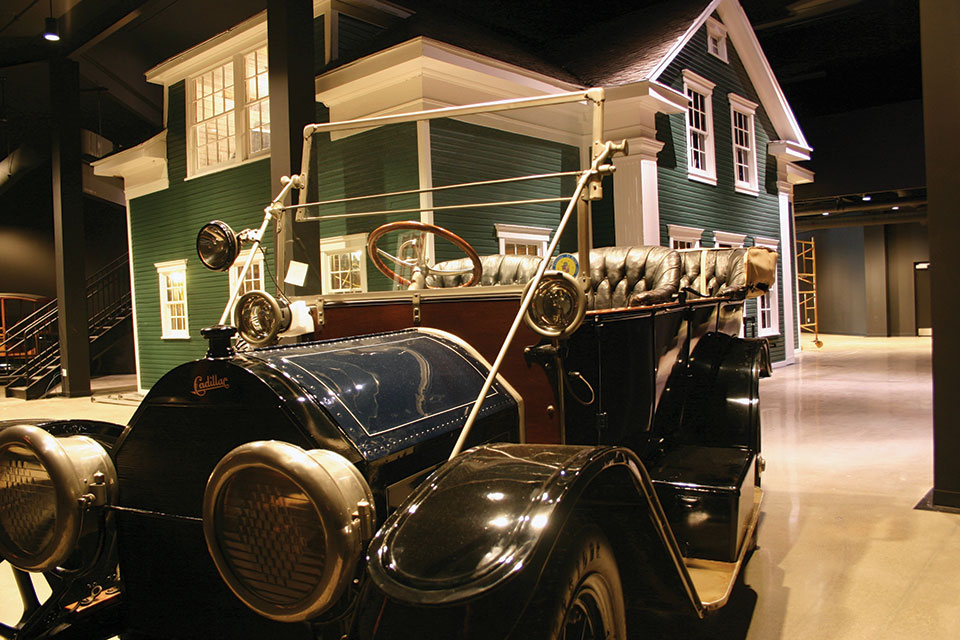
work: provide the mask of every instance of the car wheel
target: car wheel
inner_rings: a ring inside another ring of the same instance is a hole
[[[514,634],[515,638],[554,640],[626,639],[625,618],[622,587],[613,550],[600,528],[594,525],[579,525],[574,524],[565,531],[553,552],[535,593]]]

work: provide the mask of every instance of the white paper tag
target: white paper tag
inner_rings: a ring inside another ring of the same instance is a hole
[[[288,266],[288,270],[284,282],[297,287],[303,286],[306,278],[308,268],[308,264],[296,261],[291,261]]]

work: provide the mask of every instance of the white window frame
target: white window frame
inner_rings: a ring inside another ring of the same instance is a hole
[[[190,338],[189,327],[186,269],[187,259],[181,259],[163,262],[159,262],[154,264],[158,274],[160,311],[161,315],[161,339],[181,340]],[[184,329],[173,329],[170,307],[173,303],[167,301],[167,286],[168,276],[178,272],[183,273],[183,317]]]
[[[739,234],[717,230],[713,231],[715,249],[716,248],[742,248],[744,245],[746,234]]]
[[[693,249],[700,248],[703,229],[684,226],[680,225],[668,224],[669,246],[672,249]],[[687,246],[680,247],[677,243],[691,243]]]
[[[727,49],[727,29],[721,22],[709,16],[706,22],[707,34],[707,52],[725,63],[729,63]]]
[[[733,158],[734,185],[737,192],[755,196],[759,196],[758,168],[757,163],[756,143],[755,114],[758,104],[733,93],[729,93],[732,150]],[[748,149],[737,143],[737,116],[738,112],[745,119],[749,128],[747,137],[749,145]],[[738,169],[740,163],[739,154],[740,150],[746,151],[748,180],[740,180]]]
[[[760,337],[780,335],[779,318],[778,277],[776,277],[768,292],[762,296],[756,298],[757,318],[757,335]],[[778,252],[779,242],[777,239],[772,238],[754,237],[754,246],[765,247]],[[762,308],[769,305],[770,313],[770,325],[766,327],[763,321],[763,315]]]
[[[216,63],[205,66],[202,70],[187,77],[185,97],[187,140],[187,179],[210,174],[270,156],[270,145],[256,152],[250,153],[250,129],[248,125],[248,108],[253,104],[260,104],[264,98],[267,102],[267,114],[269,118],[269,87],[267,95],[257,98],[255,102],[248,104],[246,87],[245,66],[245,56],[266,48],[266,42],[262,42],[254,46],[248,47],[232,55],[219,59]],[[234,108],[230,114],[234,121],[235,145],[235,153],[233,158],[222,162],[212,163],[200,168],[199,163],[197,139],[196,90],[196,80],[206,74],[227,64],[233,64]]]
[[[328,267],[328,258],[334,254],[351,253],[357,251],[361,252],[360,265],[360,275],[361,287],[359,291],[365,292],[368,290],[366,248],[367,233],[358,233],[349,235],[326,238],[321,238],[320,243],[321,275],[322,294],[346,293],[350,291],[333,288],[331,276],[331,271]]]
[[[715,143],[712,106],[713,90],[716,84],[685,68],[682,73],[683,77],[683,91],[690,101],[685,119],[685,124],[687,147],[687,162],[688,178],[715,186],[717,183],[716,170]],[[694,99],[689,95],[692,91],[704,97],[703,126],[699,128],[691,127],[691,121],[694,117],[695,109]],[[706,167],[695,167],[693,161],[694,157],[692,139],[694,132],[703,137],[703,162]]]
[[[254,280],[254,286],[252,290],[265,290],[265,286],[264,257],[263,252],[258,249],[256,252],[252,261],[245,280]],[[252,249],[247,249],[241,252],[229,270],[229,291],[233,291],[241,271],[249,256]],[[238,293],[238,297],[247,291],[241,289]],[[255,267],[257,270],[251,279],[251,272]]]
[[[495,227],[499,244],[499,254],[506,254],[506,243],[529,245],[534,245],[538,248],[535,255],[544,256],[549,243],[551,228],[496,223]]]

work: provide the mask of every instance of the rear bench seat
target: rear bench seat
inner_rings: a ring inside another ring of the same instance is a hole
[[[588,309],[603,309],[656,304],[671,301],[677,293],[680,280],[680,254],[669,248],[657,246],[636,246],[632,247],[606,247],[592,250],[590,262],[591,290],[588,294]],[[532,279],[543,258],[537,256],[499,254],[481,257],[482,271],[481,286],[523,284]],[[427,285],[433,287],[456,287],[470,281],[471,273],[445,276],[428,276]],[[436,264],[436,268],[447,270],[467,269],[471,266],[468,257]]]
[[[737,294],[746,290],[747,284],[745,262],[746,248],[732,248],[730,249],[710,249],[682,251],[683,270],[679,285],[681,291],[689,287],[706,296]],[[701,267],[706,275],[705,280],[706,284],[701,292]]]

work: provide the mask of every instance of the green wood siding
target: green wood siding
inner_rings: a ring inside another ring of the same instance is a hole
[[[760,100],[732,44],[728,41],[729,65],[706,52],[706,28],[702,27],[660,77],[660,81],[678,90],[683,91],[682,70],[688,69],[716,83],[712,96],[713,125],[717,180],[716,187],[692,180],[687,177],[687,145],[684,114],[657,116],[657,137],[665,145],[658,157],[658,177],[661,244],[669,243],[668,223],[704,228],[702,244],[708,247],[714,245],[713,230],[747,234],[747,244],[752,244],[752,236],[780,238],[778,198],[776,190],[776,159],[766,153],[768,141],[779,138],[762,105],[758,107],[754,119],[759,188],[759,196],[736,193],[734,186],[734,174],[729,93],[734,93],[759,104]],[[776,362],[784,358],[783,337],[771,337],[771,355]],[[784,298],[781,287],[778,297],[781,333],[784,327]],[[749,301],[746,314],[755,315],[755,302]],[[789,247],[780,247],[780,251],[792,255]],[[782,278],[782,259],[778,267],[778,278]]]
[[[329,134],[314,135],[315,162],[319,199],[326,200],[368,195],[419,188],[416,123],[405,123],[380,127],[331,142]],[[407,213],[328,220],[320,223],[320,239],[370,231],[382,223],[403,220],[419,220],[419,213]],[[309,215],[346,213],[379,210],[410,208],[419,206],[419,196],[413,194],[338,204],[312,210]],[[368,290],[390,290],[393,286],[392,282],[380,274],[368,258],[367,265]],[[327,121],[322,108],[319,121]]]
[[[196,254],[196,235],[202,225],[213,219],[223,219],[237,231],[261,224],[264,207],[271,197],[269,158],[185,181],[186,157],[184,86],[182,82],[170,88],[167,131],[169,189],[137,198],[130,202],[133,272],[135,286],[141,386],[149,387],[173,366],[204,355],[207,342],[200,337],[199,329],[217,323],[229,296],[229,276],[227,272],[212,272],[202,266]],[[189,330],[190,338],[185,340],[161,340],[161,325],[158,275],[154,263],[187,258],[186,278]],[[267,233],[264,244],[266,253],[265,266],[271,271],[273,267],[273,233]],[[276,292],[268,274],[265,278],[268,291]]]
[[[338,58],[349,58],[362,52],[371,40],[382,31],[383,27],[378,26],[339,12],[338,35]]]
[[[575,147],[453,120],[443,119],[430,122],[433,185],[439,186],[476,181],[573,170],[579,168],[579,153]],[[482,255],[496,254],[499,248],[494,222],[555,228],[564,210],[565,203],[546,203],[506,207],[469,209],[435,213],[435,223],[462,236]],[[553,197],[572,194],[576,180],[571,177],[454,190],[434,194],[434,206]],[[461,257],[459,252],[446,243],[437,243],[437,259],[441,261]]]

